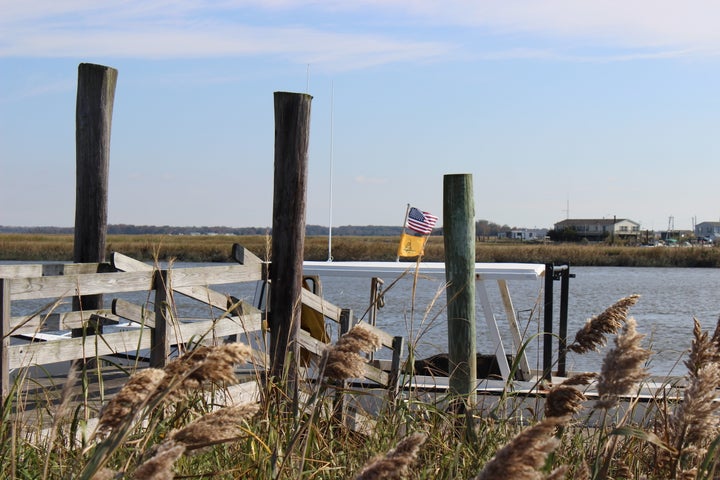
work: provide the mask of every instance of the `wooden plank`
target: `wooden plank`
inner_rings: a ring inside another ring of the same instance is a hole
[[[339,323],[342,309],[325,300],[321,297],[312,293],[311,291],[303,288],[302,291],[302,303],[307,306],[321,313],[326,317]]]
[[[205,337],[226,337],[232,335],[236,335],[240,331],[247,333],[262,331],[262,316],[257,314],[241,317],[225,317],[215,320],[208,320],[193,322],[182,322],[175,328],[169,334],[171,344],[177,344],[189,342],[192,338]]]
[[[24,278],[16,278],[11,280],[10,290],[12,300],[38,299],[56,297],[65,297],[106,293],[113,293],[152,290],[153,272],[149,272],[126,272],[83,274],[79,275]]]
[[[506,280],[498,280],[498,284],[500,292],[511,334],[515,347],[515,353],[520,355],[517,365],[521,375],[521,380],[528,380],[530,377],[530,368],[525,351],[523,348],[523,341],[521,332],[518,323],[516,312],[514,308]]]
[[[64,312],[54,312],[49,314],[43,315],[26,316],[12,317],[10,335],[28,335],[36,332],[50,330],[68,330],[81,327],[90,319],[94,316],[98,316],[109,319],[116,323],[118,319],[113,317],[112,311],[103,309],[99,310],[78,311]]]
[[[154,311],[121,299],[113,299],[112,304],[112,313],[133,322],[153,329],[155,325],[155,316]]]
[[[139,349],[150,349],[150,332],[143,329],[120,332],[101,335],[34,343],[10,346],[8,350],[9,368],[14,369],[36,364],[39,365],[73,360],[84,357],[91,358],[118,353],[135,352]],[[97,340],[97,349],[94,347]]]
[[[371,380],[381,385],[385,386],[389,385],[390,378],[387,372],[385,372],[369,364],[365,364],[364,367],[365,371],[364,378]]]
[[[173,282],[174,288],[190,286],[203,286],[232,283],[238,283],[262,280],[261,264],[252,265],[225,265],[202,267],[180,268],[172,268]],[[111,263],[116,269],[129,272],[136,271],[154,271],[155,267],[116,252],[112,254]]]
[[[64,361],[70,361],[83,356],[90,358],[117,353],[136,353],[137,349],[150,349],[150,331],[146,329],[134,329],[125,331],[75,338],[65,338],[36,343],[8,346],[10,369],[35,364],[39,365]],[[242,317],[225,317],[214,321],[210,320],[187,323],[182,323],[167,332],[169,344],[174,345],[187,342],[192,338],[204,336],[225,337],[237,334],[239,330],[249,333],[262,329],[262,318],[259,313]],[[256,362],[263,365],[265,360],[262,354],[257,352],[254,356]],[[96,342],[98,348],[96,353],[95,348]]]
[[[239,244],[235,243],[232,247],[232,258],[238,263],[242,265],[253,266],[259,266],[261,267],[266,264],[260,258],[255,255],[249,250]]]
[[[62,271],[58,274],[63,275],[72,275],[96,273],[110,272],[111,267],[109,263],[74,263],[70,264],[62,264]],[[43,273],[47,276],[47,271]]]
[[[173,268],[173,279],[175,288],[181,287],[203,285],[211,285],[248,282],[253,281],[257,281],[262,279],[262,273],[260,268],[256,267],[240,265],[224,265],[222,266],[199,267],[189,268]]]
[[[300,329],[298,336],[298,342],[303,348],[312,353],[316,355],[321,356],[325,350],[329,345],[311,336],[310,333],[304,330]]]
[[[183,269],[172,269],[173,285],[173,290],[191,298],[207,303],[216,308],[227,311],[231,303],[226,295],[208,288],[204,285],[228,283],[239,283],[247,281],[256,281],[261,279],[261,272],[260,267],[234,265],[230,267],[202,267]],[[119,270],[131,272],[136,271],[150,272],[154,270],[153,266],[116,252],[112,256],[112,265]],[[239,270],[233,274],[239,276],[232,281],[227,281],[227,268],[233,268]],[[186,286],[182,286],[183,281],[191,281],[196,282]],[[213,269],[216,274],[209,275],[208,269]]]
[[[487,328],[487,333],[489,334],[493,344],[498,365],[504,380],[508,381],[510,377],[510,369],[498,326],[486,288],[485,281],[479,279],[477,287],[477,292],[480,303],[483,310]]]
[[[33,277],[39,277],[43,275],[43,266],[39,264],[19,264],[17,265],[0,265],[0,278],[4,278],[8,279],[12,278]]]

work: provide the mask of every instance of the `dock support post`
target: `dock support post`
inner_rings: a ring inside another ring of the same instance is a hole
[[[154,302],[155,324],[152,330],[150,360],[150,366],[154,368],[162,368],[166,366],[170,351],[169,333],[171,332],[171,325],[173,308],[172,307],[172,291],[170,270],[157,270],[154,275],[153,286],[155,293]]]
[[[10,336],[10,320],[11,314],[10,301],[10,279],[0,278],[0,372],[0,401],[4,402],[9,393],[10,386],[9,377],[9,358]]]
[[[447,293],[449,366],[450,372],[450,394],[466,397],[468,406],[476,403],[476,378],[477,374],[475,310],[475,238],[474,201],[471,174],[444,175],[443,220]]]
[[[567,328],[569,297],[569,279],[575,275],[570,275],[570,269],[569,264],[566,264],[561,274],[560,310],[559,337],[558,366],[558,375],[562,377],[566,376],[567,373],[566,368]]]
[[[295,400],[299,352],[298,336],[300,325],[301,299],[304,248],[310,112],[312,96],[306,94],[274,92],[275,133],[273,214],[272,227],[272,263],[270,274],[272,293],[270,297],[270,342],[271,375],[278,379],[287,378],[288,394]]]
[[[111,128],[114,98],[118,71],[112,68],[100,65],[81,63],[78,68],[78,82],[76,106],[76,198],[74,240],[74,262],[81,263],[104,262],[106,245],[109,163]],[[88,310],[102,308],[102,295],[75,297],[73,304],[75,310]]]
[[[553,301],[554,293],[553,289],[554,273],[554,267],[553,263],[547,263],[545,267],[544,294],[544,318],[543,341],[543,373],[542,378],[547,381],[551,381],[553,358],[552,352],[553,322]]]

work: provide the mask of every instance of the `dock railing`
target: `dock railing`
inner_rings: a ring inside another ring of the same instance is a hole
[[[10,392],[12,372],[35,366],[41,367],[73,361],[123,356],[153,367],[163,367],[174,351],[181,351],[196,342],[247,340],[254,349],[253,364],[265,370],[268,365],[264,326],[265,312],[250,303],[213,289],[216,285],[266,281],[267,264],[248,251],[236,245],[232,255],[244,263],[213,266],[166,268],[155,267],[118,253],[113,253],[109,263],[93,264],[44,264],[0,265],[0,377],[0,396],[5,399]],[[390,373],[367,363],[364,377],[397,392],[403,341],[363,322],[359,327],[369,329],[378,335],[384,348],[390,348],[392,356]],[[335,306],[313,292],[303,289],[301,301],[338,327],[339,334],[349,331],[355,323],[352,311]],[[177,293],[213,308],[214,314],[190,321],[179,321],[175,297]],[[101,293],[112,299],[110,308],[59,312],[59,304],[69,304],[72,298]],[[302,329],[298,340],[304,350],[320,356],[328,345]],[[24,300],[39,301],[44,305],[33,314],[12,316],[12,303]],[[127,292],[142,292],[147,302],[140,304],[114,297]]]

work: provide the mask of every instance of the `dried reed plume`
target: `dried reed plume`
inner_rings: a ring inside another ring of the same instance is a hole
[[[102,468],[92,476],[90,480],[113,480],[119,477],[119,473],[114,470],[107,468]]]
[[[574,387],[561,384],[552,388],[546,397],[545,406],[545,417],[565,417],[570,416],[578,412],[582,406],[582,402],[586,400],[585,395]]]
[[[342,380],[349,378],[361,377],[364,373],[365,359],[358,352],[370,353],[378,349],[381,345],[379,337],[374,333],[358,324],[347,333],[342,336],[335,345],[329,346],[324,353],[325,368],[324,375],[329,378],[333,379]]]
[[[527,480],[543,478],[537,470],[544,466],[548,454],[556,448],[560,440],[554,436],[556,427],[564,425],[569,419],[565,417],[550,417],[523,431],[519,434],[505,446],[499,450],[478,475],[474,480],[491,480],[502,478],[517,480]]]
[[[422,433],[417,432],[410,435],[399,442],[395,449],[391,450],[384,456],[373,460],[366,465],[360,473],[356,476],[356,480],[398,479],[405,477],[411,464],[415,461],[420,447],[426,440],[426,435]]]
[[[158,389],[158,394],[166,394],[169,401],[175,401],[184,397],[189,393],[200,388],[206,383],[223,386],[237,383],[237,377],[234,370],[234,365],[246,362],[251,356],[252,351],[250,347],[241,343],[230,343],[211,347],[201,346],[169,362],[164,369],[166,377]]]
[[[693,330],[693,340],[690,352],[687,359],[684,363],[690,376],[695,376],[700,368],[712,363],[716,363],[720,361],[720,343],[718,328],[720,321],[712,338],[710,338],[708,332],[703,332],[701,326],[696,318],[693,318],[694,325]]]
[[[544,480],[556,480],[565,479],[568,471],[569,470],[568,466],[562,465],[564,466],[559,467],[546,476]]]
[[[177,444],[170,441],[162,444],[155,455],[136,469],[132,478],[136,480],[173,480],[174,474],[172,468],[176,460],[184,454],[186,447],[182,444]]]
[[[134,418],[135,414],[143,407],[155,392],[166,376],[164,371],[159,369],[149,368],[137,372],[131,376],[126,384],[108,403],[102,410],[98,424],[97,431],[101,433],[111,432],[129,418]]]
[[[689,385],[685,389],[682,401],[668,419],[666,428],[663,435],[670,446],[674,448],[675,456],[663,451],[661,457],[661,463],[669,465],[672,471],[678,470],[681,476],[692,472],[697,465],[697,461],[705,455],[708,443],[718,435],[718,418],[715,413],[719,405],[715,400],[717,387],[720,383],[720,366],[718,362],[718,346],[714,339],[710,339],[707,332],[703,332],[698,321],[694,319],[694,337],[689,358],[685,363],[688,370]]]
[[[171,433],[168,437],[173,441],[186,445],[188,449],[193,449],[233,440],[240,436],[244,431],[243,427],[246,421],[255,415],[259,410],[260,406],[255,402],[241,405],[225,407],[203,416],[184,427]]]
[[[597,408],[609,409],[616,404],[618,396],[628,394],[635,385],[648,375],[643,365],[651,355],[650,351],[641,347],[640,344],[645,335],[637,334],[635,321],[632,317],[626,320],[626,324],[622,331],[615,339],[616,347],[608,352],[604,358],[598,383],[598,393],[600,397],[596,404]]]
[[[640,296],[635,294],[621,299],[607,309],[599,315],[592,318],[587,321],[583,328],[578,331],[572,344],[567,347],[568,350],[581,354],[591,351],[595,351],[600,347],[606,344],[605,334],[614,334],[618,332],[626,320],[629,308],[633,306],[638,300]]]

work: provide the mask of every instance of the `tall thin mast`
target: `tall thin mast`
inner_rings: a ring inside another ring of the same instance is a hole
[[[328,257],[327,261],[330,262],[333,260],[332,253],[332,233],[333,217],[332,213],[333,195],[333,177],[334,143],[333,125],[334,95],[334,81],[331,84],[331,100],[330,123],[330,158],[329,201],[329,219],[328,226],[329,230],[328,237]]]

